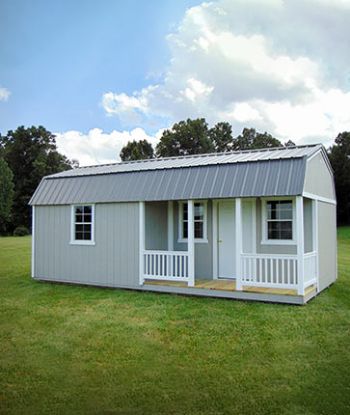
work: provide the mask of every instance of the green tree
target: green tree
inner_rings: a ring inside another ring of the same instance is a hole
[[[30,228],[30,211],[28,203],[38,184],[43,176],[72,168],[78,162],[71,162],[64,156],[58,153],[54,135],[42,126],[26,128],[22,126],[13,131],[11,130],[4,136],[0,136],[0,145],[3,156],[13,173],[14,177],[13,181],[15,187],[12,220],[12,224],[13,228],[22,225]]]
[[[336,193],[337,197],[337,218],[339,224],[350,224],[350,132],[343,132],[338,134],[335,140],[335,144],[329,149],[329,157],[334,172]]]
[[[150,159],[154,157],[154,151],[152,146],[147,140],[143,140],[137,141],[129,141],[122,149],[120,153],[120,157],[122,161],[130,161],[135,160]]]
[[[158,157],[180,156],[205,153],[214,151],[214,146],[209,136],[208,125],[204,118],[193,120],[189,119],[174,124],[172,128],[164,131],[160,140],[156,148],[156,153]]]
[[[271,135],[266,132],[262,133],[257,132],[254,128],[244,128],[241,134],[233,140],[233,150],[257,149],[279,147],[283,147],[282,143]]]
[[[14,187],[13,180],[13,174],[11,170],[5,160],[0,156],[0,233],[4,233],[10,220],[12,204],[13,204]]]
[[[232,126],[227,122],[219,122],[213,127],[209,131],[209,137],[213,144],[216,152],[223,152],[232,150],[233,144],[232,130]]]

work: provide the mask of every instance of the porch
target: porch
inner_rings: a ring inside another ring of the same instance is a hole
[[[318,257],[317,252],[317,201],[298,196],[290,199],[291,207],[291,241],[272,240],[263,242],[265,223],[261,216],[265,214],[262,202],[256,198],[204,201],[202,230],[203,234],[198,235],[199,211],[198,206],[200,202],[192,200],[166,203],[163,214],[157,213],[152,219],[161,224],[157,230],[158,239],[163,239],[163,245],[156,245],[149,243],[146,231],[150,229],[149,217],[146,221],[146,204],[140,201],[140,286],[154,291],[173,292],[234,298],[249,298],[274,301],[285,297],[285,302],[301,303],[317,294]],[[185,223],[183,218],[184,212],[179,211],[186,202]],[[151,227],[153,232],[155,227],[154,222]],[[200,254],[200,249],[207,254]],[[176,213],[176,202],[179,207]],[[181,228],[185,229],[181,235]],[[206,272],[205,278],[202,271]]]

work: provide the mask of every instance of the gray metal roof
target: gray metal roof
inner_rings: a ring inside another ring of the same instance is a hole
[[[289,196],[302,194],[304,185],[306,160],[321,149],[325,151],[321,145],[272,150],[197,156],[178,158],[161,159],[154,161],[148,161],[82,168],[46,177],[40,183],[30,202],[33,205],[57,205],[79,203],[91,203],[174,200],[214,198],[277,196]]]
[[[178,168],[202,166],[225,164],[242,163],[253,161],[275,160],[305,157],[309,157],[322,147],[321,145],[312,145],[310,146],[287,147],[258,150],[250,150],[221,153],[216,153],[176,157],[162,158],[129,162],[125,162],[103,165],[83,167],[66,171],[49,176],[50,178],[71,177],[91,175],[108,174],[128,172]]]

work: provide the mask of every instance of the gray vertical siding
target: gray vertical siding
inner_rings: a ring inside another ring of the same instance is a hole
[[[334,205],[321,202],[318,202],[318,229],[319,243],[318,241],[319,249],[319,290],[321,291],[336,280],[336,265],[337,249],[336,226],[336,206]]]
[[[305,182],[304,187],[304,191],[310,193],[327,198],[332,199],[336,199],[333,177],[329,170],[322,154],[320,153],[315,156],[311,159],[307,161],[306,165]]]
[[[208,200],[207,205],[207,231],[208,243],[195,243],[195,277],[203,279],[213,279],[213,273],[212,254],[213,250],[212,245],[213,244],[212,237],[212,202]],[[174,201],[174,250],[187,250],[187,243],[178,243],[178,227],[179,203]]]
[[[303,201],[304,223],[304,251],[305,253],[314,251],[313,250],[313,228],[312,207],[312,203],[311,199],[304,198]]]
[[[115,203],[111,204],[95,204],[95,245],[91,246],[74,245],[70,244],[71,209],[69,205],[59,206],[36,206],[35,253],[35,278],[110,286],[129,287],[138,287],[139,241],[139,212],[137,203]]]
[[[156,202],[148,203],[148,201],[145,205],[145,229],[146,249],[153,250],[167,250],[167,202]]]

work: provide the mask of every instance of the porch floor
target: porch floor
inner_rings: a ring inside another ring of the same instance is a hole
[[[144,284],[151,285],[168,286],[186,288],[199,288],[212,290],[227,291],[236,291],[236,281],[229,279],[221,279],[213,280],[195,279],[195,287],[188,287],[187,282],[146,279]],[[271,288],[243,286],[241,291],[255,293],[272,294],[281,295],[298,296],[297,291],[292,289],[287,289]],[[316,287],[313,285],[305,289],[305,297],[315,291]]]

